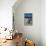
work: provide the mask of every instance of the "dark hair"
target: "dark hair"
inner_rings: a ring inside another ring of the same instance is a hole
[[[33,45],[35,46],[35,44]]]

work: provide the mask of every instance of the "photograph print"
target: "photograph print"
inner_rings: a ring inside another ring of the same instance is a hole
[[[32,13],[24,13],[24,24],[25,26],[29,26],[32,25]]]

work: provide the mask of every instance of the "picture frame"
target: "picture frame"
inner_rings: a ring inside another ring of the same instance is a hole
[[[24,25],[27,26],[32,26],[32,13],[24,13]]]

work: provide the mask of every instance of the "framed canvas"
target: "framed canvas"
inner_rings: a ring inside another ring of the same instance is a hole
[[[32,13],[24,13],[24,25],[28,26],[32,25]]]

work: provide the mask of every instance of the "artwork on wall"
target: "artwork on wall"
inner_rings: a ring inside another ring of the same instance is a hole
[[[24,24],[25,26],[29,26],[32,25],[32,13],[24,13]]]

